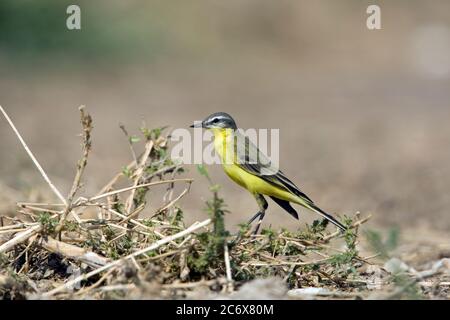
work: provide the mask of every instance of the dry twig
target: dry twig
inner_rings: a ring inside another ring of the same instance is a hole
[[[9,124],[19,140],[27,153],[41,174],[44,179],[58,198],[59,198],[64,205],[67,205],[65,198],[62,196],[61,192],[57,189],[43,169],[31,151],[28,147],[21,135],[8,115],[1,105],[0,106],[0,110]]]

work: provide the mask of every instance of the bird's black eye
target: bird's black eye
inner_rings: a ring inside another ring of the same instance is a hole
[[[214,118],[212,121],[214,123],[216,123],[220,120],[218,118]]]

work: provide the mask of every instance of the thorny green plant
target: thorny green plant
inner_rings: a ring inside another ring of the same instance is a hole
[[[392,252],[397,248],[399,239],[399,229],[395,227],[389,230],[387,236],[385,240],[383,240],[382,234],[374,230],[368,230],[365,232],[365,236],[370,246],[372,247],[373,251],[379,253],[381,258],[386,260],[392,257]]]
[[[393,284],[395,296],[391,298],[400,299],[422,299],[423,297],[420,289],[415,280],[410,277],[400,266],[395,265],[402,262],[399,260],[392,260],[390,261],[395,264],[391,266],[392,272],[388,281]],[[365,236],[373,251],[378,253],[381,259],[385,261],[395,257],[394,253],[398,246],[400,236],[398,227],[392,227],[384,238],[380,232],[373,230],[369,230],[365,232]]]
[[[391,275],[390,280],[393,283],[395,295],[390,298],[393,299],[397,299],[416,300],[423,299],[423,294],[422,294],[419,286],[416,281],[409,276],[403,272],[399,272]]]
[[[0,253],[0,268],[4,268],[8,263],[9,262],[7,257],[2,253]]]
[[[204,254],[190,256],[188,259],[191,269],[199,273],[204,273],[208,267],[223,267],[223,258],[224,246],[230,233],[225,228],[224,215],[229,211],[225,209],[226,205],[223,199],[219,195],[220,186],[213,183],[206,168],[202,165],[198,165],[197,168],[200,174],[204,176],[208,180],[213,196],[211,200],[207,200],[206,205],[206,210],[213,222],[213,233],[206,232],[199,234],[198,238],[205,247]]]
[[[47,235],[55,233],[55,229],[58,224],[58,220],[56,218],[52,218],[51,214],[47,212],[42,212],[44,213],[39,214],[37,219],[40,224],[42,225],[43,229],[42,233]]]

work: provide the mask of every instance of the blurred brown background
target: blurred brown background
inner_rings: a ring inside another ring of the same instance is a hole
[[[372,225],[384,226],[401,225],[450,231],[450,147],[450,2],[445,0],[423,1],[400,0],[396,1],[327,0],[171,1],[33,1],[2,0],[0,4],[0,104],[8,111],[31,148],[57,185],[65,192],[69,190],[79,152],[79,134],[78,105],[85,104],[94,117],[94,147],[86,177],[85,194],[93,193],[131,159],[127,142],[117,124],[124,123],[131,133],[137,133],[143,120],[151,127],[169,125],[174,128],[185,127],[213,112],[222,111],[231,113],[242,128],[280,128],[282,169],[324,209],[341,214],[374,214]],[[0,119],[0,184],[3,189],[0,201],[4,211],[15,201],[33,198],[36,187],[47,188],[5,121]],[[253,198],[227,179],[217,166],[210,170],[214,180],[223,185],[222,191],[231,212],[229,222],[233,226],[257,210]],[[203,202],[209,195],[205,181],[192,166],[186,175],[197,178],[191,191],[181,202],[191,220],[204,216]],[[366,27],[366,9],[369,4],[379,4],[382,11],[382,30],[369,31]],[[81,7],[82,31],[66,30],[66,7],[74,3]],[[296,222],[274,204],[265,222],[292,227]],[[159,206],[161,196],[157,195],[149,210]],[[311,221],[312,214],[303,211],[303,221]]]

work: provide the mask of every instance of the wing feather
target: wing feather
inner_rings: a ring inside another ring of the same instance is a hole
[[[249,138],[243,135],[239,131],[235,131],[235,149],[238,165],[243,169],[250,173],[255,175],[270,183],[283,188],[291,192],[301,198],[308,204],[313,204],[313,201],[290,180],[286,176],[282,171],[272,164],[271,160],[252,143]]]

